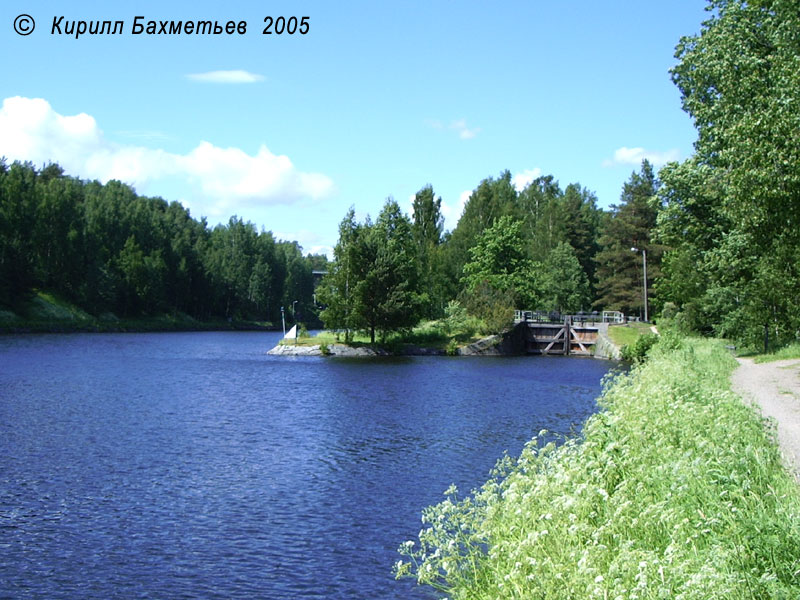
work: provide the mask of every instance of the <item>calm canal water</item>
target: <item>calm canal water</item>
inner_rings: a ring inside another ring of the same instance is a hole
[[[264,353],[279,340],[273,333],[170,333],[0,337],[0,598],[145,598],[384,599],[431,598],[411,581],[394,581],[391,572],[399,543],[419,533],[421,508],[443,499],[442,492],[452,483],[467,491],[481,484],[505,450],[514,455],[541,429],[570,434],[594,411],[602,377],[614,364],[590,359],[424,357],[362,360],[270,357]]]

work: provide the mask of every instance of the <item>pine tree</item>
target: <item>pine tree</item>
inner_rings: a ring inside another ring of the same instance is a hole
[[[651,241],[651,234],[656,224],[657,212],[656,195],[658,184],[651,164],[645,159],[639,172],[634,172],[623,187],[620,204],[612,206],[612,212],[606,215],[601,226],[600,251],[596,256],[598,298],[594,305],[607,310],[619,310],[628,314],[639,311],[640,315],[644,316],[643,269],[643,252],[647,252],[647,284],[649,289],[654,278],[658,277],[661,253],[661,248]]]
[[[441,247],[444,225],[444,218],[441,212],[441,198],[436,198],[432,186],[428,185],[416,193],[413,202],[413,218],[412,233],[416,247],[421,288],[427,292],[424,309],[425,317],[434,318],[443,314],[444,307],[448,299],[440,277]]]

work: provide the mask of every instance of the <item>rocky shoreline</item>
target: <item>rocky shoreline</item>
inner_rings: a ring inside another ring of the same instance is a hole
[[[290,344],[280,344],[269,350],[267,354],[277,356],[325,356],[348,357],[400,356],[445,355],[444,351],[439,349],[410,346],[405,347],[398,352],[389,351],[383,348],[359,346],[355,347],[344,344],[328,344],[324,353],[321,345],[306,346],[302,345],[298,346]]]
[[[328,344],[323,352],[322,345],[295,345],[288,343],[280,343],[267,353],[274,356],[325,356],[348,357],[403,356],[442,356],[447,354],[444,349],[406,345],[398,349],[389,350],[381,347],[351,346],[344,344]],[[504,334],[488,336],[470,344],[458,348],[454,354],[458,356],[512,356],[521,355],[519,341],[513,336],[520,335],[512,330]],[[619,350],[606,335],[601,335],[595,350],[594,358],[613,359],[619,359]]]

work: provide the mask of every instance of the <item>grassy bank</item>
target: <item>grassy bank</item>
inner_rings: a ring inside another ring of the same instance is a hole
[[[132,319],[122,319],[110,313],[97,316],[89,314],[72,304],[45,292],[39,292],[14,307],[0,307],[0,333],[116,332],[196,331],[273,329],[272,323],[265,322],[216,320],[200,321],[182,313],[157,315]]]
[[[474,342],[482,338],[484,334],[480,332],[477,324],[469,323],[458,326],[452,326],[444,320],[425,321],[408,331],[391,332],[383,341],[376,342],[375,346],[390,350],[398,350],[405,346],[415,346],[445,351],[449,348],[453,348]],[[323,330],[311,336],[282,341],[283,344],[304,346],[329,345],[344,343],[344,335],[328,330]],[[356,332],[349,345],[355,347],[372,347],[369,336],[361,332]]]
[[[648,361],[610,383],[600,400],[602,410],[586,423],[582,437],[560,446],[530,442],[518,460],[505,459],[498,466],[497,476],[467,498],[458,501],[452,488],[445,501],[424,511],[425,528],[417,541],[403,543],[397,570],[445,592],[452,599],[539,598],[680,599],[800,598],[800,491],[781,464],[777,448],[758,415],[729,390],[729,376],[736,363],[721,343],[705,340],[678,340],[670,335],[668,342],[655,346]]]
[[[608,334],[611,340],[619,347],[635,344],[638,338],[651,332],[651,327],[650,323],[633,322],[623,325],[609,325]]]

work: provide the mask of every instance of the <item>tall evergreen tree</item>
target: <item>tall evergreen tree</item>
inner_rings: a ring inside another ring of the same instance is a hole
[[[35,214],[37,202],[36,187],[37,174],[30,163],[22,164],[15,162],[7,168],[3,162],[2,178],[0,182],[0,301],[10,305],[29,292],[31,287],[35,282],[33,269],[35,250],[30,232],[35,230]]]
[[[326,328],[345,331],[345,342],[351,341],[354,330],[359,329],[355,311],[355,287],[362,274],[362,253],[360,249],[364,228],[356,223],[354,207],[350,207],[339,226],[339,237],[333,251],[334,257],[328,268],[328,272],[324,277],[317,292],[318,301],[325,307],[320,315]]]
[[[448,299],[444,287],[441,282],[440,268],[442,260],[440,249],[444,228],[444,218],[441,212],[441,198],[435,196],[432,186],[427,185],[415,194],[413,202],[413,216],[412,233],[416,246],[421,288],[427,291],[427,300],[424,307],[425,316],[432,318],[442,315],[444,307]]]
[[[597,206],[597,200],[595,194],[577,184],[569,184],[565,190],[560,202],[562,212],[565,216],[565,240],[573,249],[576,257],[590,285],[590,290],[594,288],[596,282],[595,275],[596,267],[595,256],[599,250],[598,238],[602,212]]]
[[[602,249],[596,256],[598,285],[598,297],[594,305],[607,310],[620,310],[628,314],[639,311],[640,315],[644,316],[643,271],[643,252],[647,252],[647,273],[649,290],[654,278],[658,278],[661,252],[660,247],[651,241],[651,234],[656,224],[657,214],[656,195],[658,184],[651,164],[645,159],[639,172],[634,172],[623,187],[620,204],[612,206],[612,211],[605,219],[601,227],[600,245]]]
[[[372,243],[374,248],[374,261],[362,284],[366,301],[361,304],[364,321],[374,343],[376,329],[384,339],[386,334],[396,330],[409,329],[418,323],[425,298],[421,292],[416,248],[414,242],[411,223],[394,200],[388,199],[371,232]]]
[[[558,183],[552,175],[537,177],[520,192],[518,199],[513,209],[513,214],[524,222],[523,231],[529,255],[535,260],[542,261],[546,258],[552,249],[565,239],[567,223],[570,217],[564,211],[560,201],[563,195]]]
[[[368,217],[364,224],[356,224],[352,207],[340,225],[340,236],[334,251],[335,258],[319,289],[319,297],[328,307],[320,314],[327,328],[345,329],[348,339],[352,330],[363,330],[369,334],[371,342],[375,342],[377,332],[383,338],[391,331],[410,328],[419,321],[424,298],[421,293],[415,242],[410,221],[402,212],[394,200],[388,199],[374,225]]]

